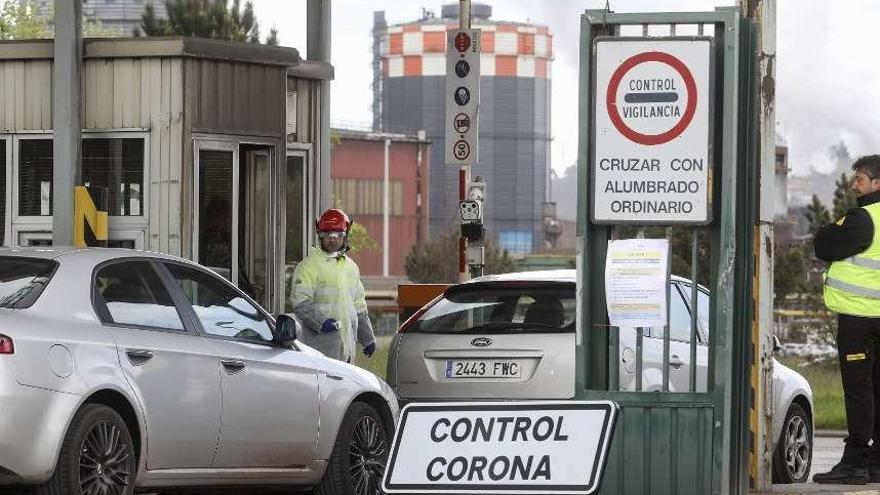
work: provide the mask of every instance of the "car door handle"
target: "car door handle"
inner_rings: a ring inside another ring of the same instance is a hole
[[[674,369],[678,370],[681,368],[684,363],[677,355],[672,355],[668,365],[672,366]]]
[[[143,365],[154,357],[154,353],[152,351],[140,349],[127,349],[126,354],[133,365],[138,366]]]
[[[246,366],[245,362],[240,360],[232,359],[225,359],[221,361],[221,365],[222,364],[229,374],[235,374],[241,372]]]

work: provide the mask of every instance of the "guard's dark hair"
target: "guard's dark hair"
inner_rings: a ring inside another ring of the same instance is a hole
[[[873,155],[867,155],[861,157],[853,163],[852,168],[853,171],[861,171],[873,179],[880,179],[880,155],[875,154]]]

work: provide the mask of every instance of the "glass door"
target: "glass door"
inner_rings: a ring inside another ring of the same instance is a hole
[[[279,179],[282,202],[284,206],[282,223],[284,230],[282,238],[283,243],[282,250],[284,254],[283,274],[280,278],[283,284],[283,288],[280,292],[284,296],[283,311],[288,313],[292,311],[291,300],[293,280],[293,273],[296,266],[306,255],[307,236],[309,227],[306,190],[307,151],[300,151],[288,150],[286,161],[286,166],[282,167]]]
[[[269,240],[273,223],[270,200],[272,160],[272,146],[241,144],[233,142],[199,141],[195,144],[196,170],[196,211],[194,215],[194,251],[198,262],[228,279],[266,308],[272,308],[270,291],[272,263]]]
[[[238,151],[235,145],[230,143],[206,142],[197,141],[195,148],[195,201],[196,209],[193,220],[195,236],[193,236],[195,261],[211,269],[236,284],[238,283],[238,258],[233,248],[237,243],[238,232],[236,228],[237,219],[231,213],[237,209],[237,190],[238,182],[232,179],[236,176]]]
[[[271,219],[270,202],[270,188],[271,148],[266,146],[241,145],[241,166],[238,172],[240,197],[238,209],[238,257],[241,264],[238,274],[237,285],[267,309],[271,307],[268,290],[269,264],[269,244]]]

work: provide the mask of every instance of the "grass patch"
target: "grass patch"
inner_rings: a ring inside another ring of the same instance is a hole
[[[834,358],[817,362],[813,362],[802,358],[792,357],[781,357],[779,361],[803,375],[807,380],[812,388],[815,412],[815,429],[825,429],[846,430],[846,418],[838,360]]]
[[[390,345],[392,340],[392,336],[376,336],[376,350],[371,358],[367,358],[362,352],[359,347],[355,361],[355,365],[372,372],[380,378],[385,380]]]

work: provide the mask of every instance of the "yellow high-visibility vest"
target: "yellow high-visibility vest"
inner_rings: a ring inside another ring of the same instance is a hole
[[[840,261],[833,262],[825,273],[824,294],[825,303],[828,308],[839,313],[853,316],[870,317],[880,317],[880,227],[880,203],[873,204],[863,207],[869,214],[874,226],[874,234],[870,246],[863,252]]]

